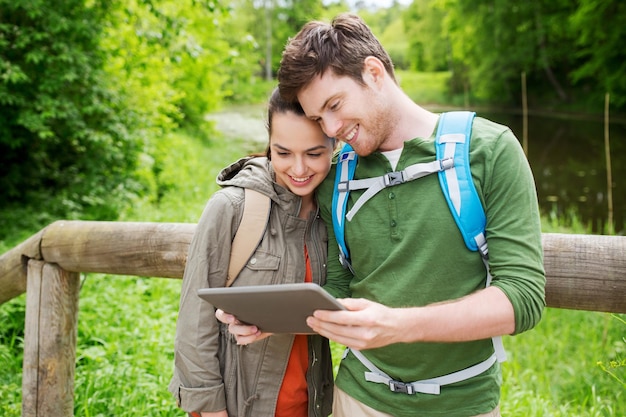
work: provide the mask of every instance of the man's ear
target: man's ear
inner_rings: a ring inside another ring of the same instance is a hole
[[[387,75],[385,68],[382,62],[377,58],[373,56],[369,56],[364,60],[363,75],[363,79],[367,84],[369,80],[370,81],[379,86],[382,85],[382,82]]]

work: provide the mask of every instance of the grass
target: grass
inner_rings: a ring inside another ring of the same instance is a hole
[[[89,417],[112,416],[183,416],[166,389],[172,370],[174,334],[181,280],[129,277],[98,274],[84,275],[80,298],[75,395],[75,415]],[[536,329],[517,336],[504,338],[510,361],[503,363],[504,378],[502,412],[508,417],[571,417],[626,416],[625,366],[620,366],[626,356],[624,315],[553,309],[547,309],[543,319]],[[121,217],[120,221],[196,222],[207,199],[217,189],[214,180],[219,168],[247,153],[261,150],[264,144],[252,145],[240,138],[215,138],[210,143],[179,133],[172,136],[161,179],[172,185],[157,204],[141,200]],[[16,417],[21,415],[21,369],[24,317],[24,295],[0,306],[0,416]],[[565,226],[557,218],[545,217],[544,232],[584,232],[584,226],[570,219]],[[26,228],[14,239],[3,243],[8,249],[36,231]],[[343,347],[333,344],[334,357],[339,357]]]
[[[411,98],[421,105],[434,105],[442,103],[450,103],[451,98],[446,93],[450,79],[451,74],[449,72],[421,73],[410,71],[396,70],[396,77],[399,84],[407,94]]]

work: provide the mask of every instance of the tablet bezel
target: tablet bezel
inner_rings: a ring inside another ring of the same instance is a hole
[[[220,287],[216,288],[203,288],[198,290],[198,296],[218,308],[237,317],[240,321],[256,325],[262,332],[279,333],[310,334],[316,333],[306,325],[306,317],[311,316],[314,310],[341,310],[345,309],[338,301],[318,285],[311,283],[290,283],[271,285]]]

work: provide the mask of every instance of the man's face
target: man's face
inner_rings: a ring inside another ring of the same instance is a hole
[[[391,122],[389,106],[382,91],[369,79],[368,74],[364,73],[364,86],[347,76],[338,76],[331,70],[327,70],[323,75],[315,78],[298,94],[298,99],[307,116],[311,119],[317,121],[327,135],[350,144],[358,155],[365,156],[377,150],[386,140],[391,130],[389,125]]]

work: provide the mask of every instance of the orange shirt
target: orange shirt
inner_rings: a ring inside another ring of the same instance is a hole
[[[308,417],[308,392],[306,378],[306,374],[308,367],[308,348],[307,335],[295,335],[294,341],[281,388],[278,397],[275,415],[277,417]],[[312,274],[310,262],[306,245],[305,247],[305,259],[306,267],[305,282],[312,282]]]

